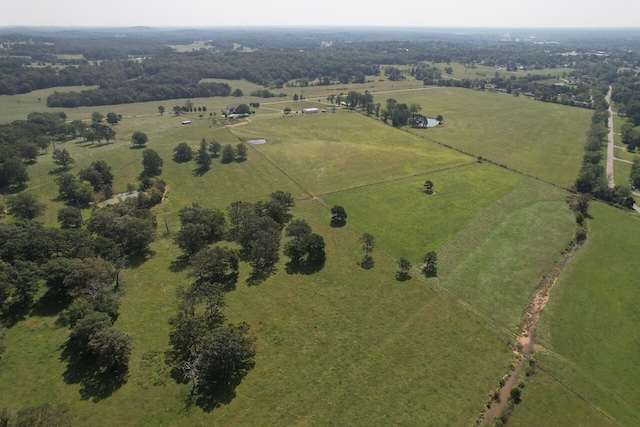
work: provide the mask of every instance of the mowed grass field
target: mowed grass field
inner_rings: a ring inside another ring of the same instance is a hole
[[[440,114],[444,117],[444,123],[436,128],[410,130],[415,134],[491,160],[563,187],[568,188],[574,183],[581,164],[585,139],[585,130],[590,122],[592,112],[588,110],[547,103],[509,95],[456,88],[435,88],[431,90],[409,91],[374,97],[374,101],[384,104],[389,97],[408,105],[414,103],[421,105],[423,115],[434,117]]]
[[[333,113],[304,114],[287,117],[278,117],[233,128],[233,133],[243,140],[267,138],[267,144],[254,146],[256,150],[282,167],[292,179],[314,195],[323,194],[448,168],[470,163],[474,161],[472,157],[460,154],[404,132],[399,131],[356,113]]]
[[[553,292],[552,297],[540,321],[538,329],[538,340],[545,347],[538,352],[538,361],[544,369],[621,425],[636,425],[640,419],[640,371],[636,368],[640,362],[638,351],[640,315],[637,308],[640,302],[638,269],[632,254],[636,253],[640,239],[640,223],[637,216],[594,202],[589,210],[593,217],[589,225],[589,236],[584,246],[562,274]]]

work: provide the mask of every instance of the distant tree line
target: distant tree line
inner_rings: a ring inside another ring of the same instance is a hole
[[[100,62],[79,61],[75,66],[64,66],[60,69],[48,66],[32,67],[30,60],[8,56],[0,57],[0,94],[26,93],[40,88],[79,85],[98,85],[99,89],[67,96],[58,93],[50,96],[48,106],[101,105],[200,96],[229,96],[221,87],[200,84],[202,78],[242,79],[268,87],[280,88],[290,80],[299,85],[344,83],[365,83],[365,76],[381,74],[380,64],[391,64],[384,69],[388,79],[395,80],[411,75],[427,84],[455,85],[478,88],[483,79],[450,80],[441,78],[441,72],[428,62],[460,62],[470,70],[477,64],[502,67],[508,70],[553,68],[566,66],[578,69],[574,75],[596,80],[615,79],[616,64],[606,62],[606,58],[592,55],[560,56],[565,46],[541,46],[518,43],[501,43],[497,46],[490,43],[451,40],[435,42],[413,41],[361,41],[322,47],[318,40],[317,45],[300,50],[301,39],[293,40],[285,49],[272,37],[273,46],[251,52],[240,52],[230,49],[226,41],[210,42],[220,49],[177,53],[161,43],[176,37],[155,32],[148,41],[135,34],[130,38],[73,37],[66,36],[32,37],[13,35],[8,38],[20,42],[5,41],[5,54],[34,56],[58,64],[55,55],[62,53],[82,53],[87,59],[100,59]],[[569,102],[566,96],[558,100],[559,93],[552,95],[542,92],[539,98],[553,102]],[[627,60],[638,59],[628,52],[616,52],[614,57]],[[257,45],[269,44],[269,37],[261,40],[253,37],[251,41]],[[538,90],[563,91],[560,86]],[[128,55],[141,55],[137,60],[130,60]],[[180,42],[191,43],[188,35]],[[400,66],[411,65],[410,70],[403,70]]]

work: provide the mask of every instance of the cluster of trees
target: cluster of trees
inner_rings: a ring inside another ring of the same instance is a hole
[[[234,324],[227,323],[224,313],[225,300],[222,286],[213,279],[206,278],[194,282],[188,290],[178,289],[177,297],[178,313],[169,320],[170,327],[169,342],[172,348],[167,354],[167,360],[174,372],[174,376],[187,385],[189,392],[189,401],[211,408],[221,403],[220,396],[229,396],[254,365],[256,337],[249,333],[249,325],[245,322]]]
[[[192,206],[182,208],[179,212],[181,227],[174,237],[175,242],[180,248],[186,256],[191,257],[208,245],[223,239],[226,231],[226,219],[224,213],[218,209],[208,209],[200,207],[197,203],[193,203]]]
[[[253,277],[260,277],[272,273],[275,265],[280,259],[279,251],[283,228],[291,218],[290,209],[295,206],[294,200],[291,194],[280,190],[271,194],[269,200],[252,203],[239,201],[231,203],[227,209],[230,225],[230,238],[239,243],[242,248],[241,253],[242,259],[248,262],[252,268]]]
[[[138,79],[125,81],[115,86],[107,86],[96,89],[84,90],[80,92],[55,92],[47,97],[46,103],[48,107],[55,107],[74,108],[82,106],[93,106],[142,102],[182,98],[207,97],[226,97],[232,94],[232,88],[227,83],[199,83],[196,78],[194,82],[179,78],[150,77],[146,78],[142,77]]]
[[[294,219],[289,223],[285,229],[285,236],[291,239],[284,245],[284,254],[291,259],[286,268],[291,272],[314,270],[321,268],[325,260],[325,245],[323,237],[317,234],[312,232],[311,226],[303,219]]]
[[[494,88],[516,96],[522,94],[526,94],[544,102],[551,102],[565,105],[589,108],[594,108],[591,97],[590,86],[584,82],[568,85],[558,85],[546,83],[545,80],[554,79],[556,78],[550,75],[536,75],[528,74],[524,76],[513,76],[504,77],[497,74],[496,76],[490,79],[481,79],[471,85],[474,87],[483,88],[487,84],[491,84]],[[577,78],[569,75],[566,75],[568,79]]]
[[[191,399],[208,406],[219,404],[215,397],[233,390],[255,363],[255,337],[249,334],[249,324],[227,324],[224,314],[224,291],[233,287],[238,278],[240,260],[248,262],[253,270],[253,277],[269,274],[278,261],[282,231],[288,239],[283,251],[291,260],[288,264],[288,272],[316,271],[325,262],[324,239],[313,231],[305,220],[291,220],[289,210],[295,205],[291,193],[276,191],[270,195],[269,200],[250,203],[239,201],[231,203],[227,208],[227,216],[221,210],[202,208],[196,203],[179,211],[181,227],[174,237],[175,242],[182,250],[190,268],[189,276],[195,280],[188,290],[178,289],[178,313],[170,319],[171,330],[169,340],[172,347],[168,354],[168,362],[180,380],[187,384]],[[237,242],[242,247],[240,251],[223,246],[209,246],[224,239]]]
[[[627,70],[619,73],[613,85],[611,98],[617,105],[620,116],[626,116],[629,124],[635,126],[640,126],[640,76],[636,73]]]
[[[197,166],[196,172],[202,174],[209,170],[211,165],[212,159],[220,157],[222,163],[230,163],[236,161],[241,162],[247,160],[248,151],[248,147],[245,143],[241,142],[235,145],[229,144],[223,145],[214,140],[208,142],[203,138],[201,141],[198,149],[194,151],[185,141],[180,143],[173,149],[173,160],[178,163],[184,163],[195,159]]]
[[[622,143],[627,146],[627,151],[631,152],[635,152],[636,149],[640,148],[640,126],[634,126],[633,121],[626,121],[621,128],[621,135]]]
[[[178,116],[184,113],[199,112],[204,112],[208,111],[206,106],[195,106],[190,99],[185,101],[184,105],[180,106],[181,105],[176,105],[172,107],[172,111],[174,115]],[[158,106],[158,110],[161,115],[164,114],[165,109],[164,106]],[[235,91],[233,96],[237,96]]]
[[[27,120],[17,120],[7,124],[0,125],[0,188],[13,185],[20,186],[30,180],[24,163],[34,163],[39,155],[48,152],[49,145],[54,144],[53,162],[65,171],[69,169],[75,161],[66,149],[56,148],[55,143],[81,137],[86,141],[102,143],[103,140],[109,143],[116,138],[116,132],[113,126],[121,120],[122,116],[113,112],[109,112],[106,117],[98,112],[92,112],[90,125],[81,120],[66,122],[67,115],[62,112],[55,113],[45,112],[33,112],[28,114]],[[101,123],[106,118],[108,125]]]
[[[64,309],[60,319],[72,328],[64,353],[70,364],[89,364],[100,371],[121,374],[126,370],[131,347],[128,335],[111,327],[118,314],[118,296],[122,285],[120,277],[128,258],[145,251],[155,235],[155,218],[148,210],[136,208],[135,201],[94,210],[85,227],[79,209],[72,207],[61,208],[58,213],[60,228],[48,228],[31,220],[45,209],[29,193],[20,193],[10,200],[26,198],[22,207],[11,211],[20,219],[16,223],[0,223],[0,315],[12,318],[22,316],[33,305],[42,281],[47,289],[39,304],[45,305],[57,300]]]
[[[636,189],[640,189],[640,158],[636,157],[633,162],[631,166],[630,181],[631,185]]]
[[[395,99],[391,98],[386,100],[386,108],[381,111],[380,115],[385,123],[390,119],[393,126],[396,127],[407,125],[410,117],[418,113],[422,109],[420,105],[416,104],[412,104],[409,106],[403,103],[398,103]]]
[[[67,171],[62,173],[54,180],[58,186],[58,191],[60,198],[81,205],[86,205],[91,201],[99,201],[109,198],[113,194],[112,187],[114,177],[111,171],[111,167],[103,160],[98,160],[91,163],[91,165],[79,171],[77,177]],[[74,160],[66,149],[55,149],[53,153],[54,163],[66,170],[70,167]]]
[[[409,72],[417,80],[422,80],[424,85],[433,85],[437,84],[442,78],[442,70],[435,66],[430,67],[423,64],[421,64],[416,67],[412,67]],[[454,70],[450,67],[447,67],[447,74],[451,74]]]
[[[574,233],[574,239],[576,243],[580,244],[587,238],[587,231],[583,221],[589,217],[588,210],[592,195],[583,193],[577,193],[568,198],[568,203],[571,210],[574,214],[576,225]]]
[[[205,209],[196,204],[180,210],[179,215],[182,226],[173,239],[187,258],[192,260],[201,258],[200,252],[207,249],[208,245],[225,239],[236,242],[241,246],[238,258],[251,264],[253,277],[260,277],[270,274],[280,258],[279,252],[283,230],[291,218],[289,211],[294,205],[292,194],[281,191],[276,191],[270,195],[269,200],[252,203],[237,201],[230,204],[224,213],[218,209]],[[291,258],[288,268],[295,271],[313,270],[322,266],[324,261],[324,241],[322,237],[312,232],[311,228],[304,220],[295,220],[285,231],[285,236],[291,238],[285,246],[285,255]],[[237,259],[227,257],[226,265],[237,267]]]
[[[618,185],[613,188],[609,188],[605,166],[601,163],[604,157],[603,148],[607,141],[609,131],[605,124],[608,118],[608,113],[605,109],[595,110],[592,119],[592,123],[587,135],[587,141],[585,145],[585,153],[583,159],[583,163],[574,187],[580,193],[588,194],[603,201],[630,209],[633,207],[634,201],[631,188],[627,185]]]
[[[0,125],[0,188],[11,185],[21,186],[29,180],[27,171],[24,162],[33,163],[41,152],[45,152],[53,140],[66,140],[67,127],[65,121],[67,117],[65,113],[34,113],[29,113],[26,120],[17,120],[7,124]]]
[[[281,97],[285,97],[288,96],[284,93],[275,94],[267,89],[260,89],[251,92],[250,95],[262,98]]]

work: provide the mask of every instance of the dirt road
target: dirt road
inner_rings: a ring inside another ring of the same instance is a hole
[[[609,110],[608,126],[609,130],[608,137],[607,156],[606,165],[606,172],[608,184],[611,189],[615,186],[614,177],[614,144],[613,117],[613,113],[611,105],[611,100],[612,86],[610,86],[608,92],[606,96],[606,100],[609,105]]]

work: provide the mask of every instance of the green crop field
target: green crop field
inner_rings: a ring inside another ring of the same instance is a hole
[[[622,425],[635,425],[640,418],[640,393],[637,386],[640,382],[637,345],[640,340],[637,324],[640,320],[637,308],[639,303],[637,264],[629,259],[630,254],[635,253],[640,239],[640,224],[637,216],[594,202],[590,210],[592,217],[589,236],[584,246],[561,276],[546,311],[542,316],[539,331],[540,343],[550,351],[540,351],[538,357],[540,364],[549,372]]]
[[[441,114],[445,122],[437,128],[425,129],[412,129],[411,132],[430,140],[434,140],[482,157],[567,188],[573,184],[581,164],[585,134],[592,113],[588,110],[554,104],[548,104],[521,97],[456,88],[438,88],[433,90],[401,92],[380,97],[374,95],[374,101],[384,103],[390,97],[407,104],[417,103],[422,106],[422,114],[432,117]]]

